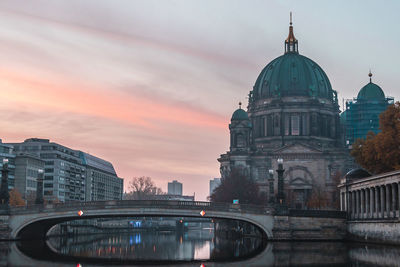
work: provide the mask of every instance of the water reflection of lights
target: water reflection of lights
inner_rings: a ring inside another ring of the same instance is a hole
[[[137,234],[136,236],[135,234],[135,244],[140,244],[141,242],[141,234]]]

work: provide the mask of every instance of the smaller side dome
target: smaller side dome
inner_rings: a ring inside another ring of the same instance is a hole
[[[345,176],[348,179],[358,179],[372,176],[369,172],[362,168],[357,168],[349,171]]]
[[[385,96],[383,90],[377,85],[373,83],[372,82],[372,74],[370,71],[368,75],[370,78],[370,82],[362,88],[359,92],[357,96],[357,100],[385,100]]]
[[[357,100],[384,100],[385,98],[385,96],[383,90],[377,85],[371,82],[370,82],[362,88],[359,92],[357,96]]]
[[[249,119],[248,115],[246,111],[240,108],[236,110],[233,114],[231,120],[249,120]]]

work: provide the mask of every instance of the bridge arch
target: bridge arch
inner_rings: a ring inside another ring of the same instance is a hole
[[[30,212],[24,210],[17,212],[10,217],[11,237],[17,239],[35,239],[44,238],[49,229],[56,224],[72,220],[112,217],[152,216],[157,217],[191,217],[204,218],[227,219],[242,221],[247,222],[259,228],[265,237],[272,238],[273,218],[271,210],[267,208],[259,206],[234,205],[217,203],[203,202],[168,201],[105,201],[71,205],[56,205],[36,210],[31,208]],[[77,213],[80,209],[85,213],[80,218]],[[203,209],[205,213],[203,217],[200,213]]]

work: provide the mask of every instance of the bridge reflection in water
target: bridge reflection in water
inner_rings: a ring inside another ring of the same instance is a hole
[[[352,244],[337,242],[269,242],[261,252],[250,257],[240,258],[223,261],[203,261],[201,260],[183,263],[178,266],[198,266],[201,262],[205,266],[287,266],[293,265],[300,266],[306,266],[310,265],[319,266],[392,266],[398,266],[398,260],[400,257],[400,247],[393,247],[376,245],[356,244]],[[0,255],[1,263],[6,266],[41,266],[45,267],[50,266],[72,266],[71,264],[81,263],[84,266],[92,266],[100,263],[105,265],[106,261],[88,262],[83,259],[93,252],[85,250],[80,250],[83,248],[88,249],[89,245],[81,244],[82,247],[76,249],[75,254],[80,256],[74,257],[73,260],[67,260],[63,257],[53,258],[52,260],[38,259],[31,258],[21,252],[15,242],[9,243],[1,243]],[[117,249],[116,246],[120,239],[117,237],[112,238],[104,236],[100,237],[95,241],[100,245],[95,248],[99,249],[104,245],[105,257],[107,253],[117,255],[121,255],[122,248]],[[136,253],[141,253],[145,250],[152,254],[154,248],[147,243],[148,237],[141,236],[139,241],[133,234],[134,241],[139,243],[133,245]],[[174,251],[178,246],[172,243],[174,238],[163,236],[164,240],[168,242],[170,248],[163,248],[159,247],[155,248],[162,251],[167,258],[168,253],[172,253],[171,260],[175,259],[179,250]],[[209,251],[209,241],[202,242],[193,240],[193,245],[190,250],[199,251],[205,250]],[[118,264],[134,264],[134,262],[121,260],[112,262],[113,265]],[[177,262],[167,260],[162,262],[168,266],[175,266]],[[120,240],[126,242],[130,242],[130,237]],[[114,250],[107,247],[114,242]],[[144,262],[139,261],[135,263],[140,264]],[[231,244],[234,250],[236,246]],[[75,250],[72,246],[70,250]],[[4,254],[7,249],[8,253]],[[34,246],[38,244],[30,244]],[[199,256],[207,255],[203,254]]]

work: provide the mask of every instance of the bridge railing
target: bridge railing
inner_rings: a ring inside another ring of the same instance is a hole
[[[183,209],[194,209],[199,210],[199,209],[220,211],[253,213],[258,214],[272,214],[272,207],[246,204],[234,204],[210,202],[194,201],[162,200],[110,200],[109,201],[77,202],[56,203],[41,205],[33,205],[10,208],[9,212],[12,214],[22,214],[42,212],[70,211],[73,210],[95,209],[130,208],[160,208]]]

